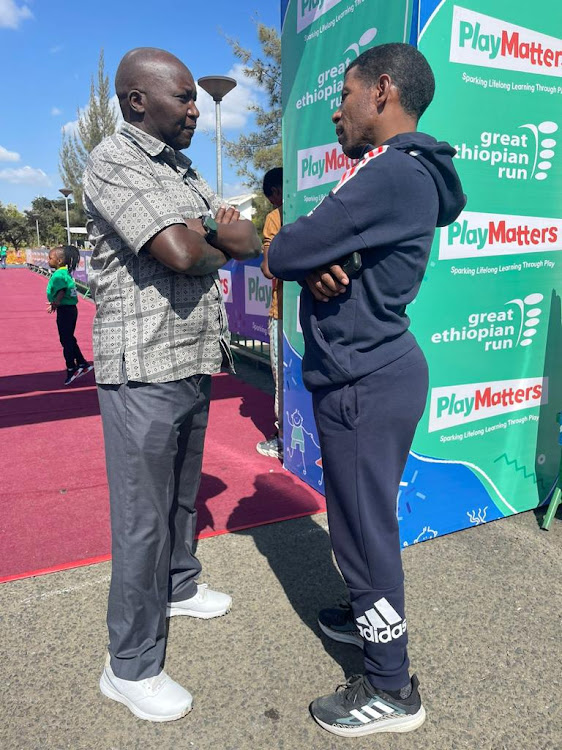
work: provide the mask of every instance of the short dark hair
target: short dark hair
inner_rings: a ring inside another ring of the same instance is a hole
[[[435,79],[430,66],[425,57],[412,45],[400,43],[390,43],[373,47],[365,51],[349,65],[348,71],[356,67],[358,75],[365,81],[374,85],[382,74],[386,73],[390,76],[399,93],[400,102],[405,112],[418,120],[432,101],[435,90]]]
[[[263,192],[267,198],[269,197],[275,187],[282,188],[283,182],[283,167],[277,167],[268,171],[265,175],[263,181]]]

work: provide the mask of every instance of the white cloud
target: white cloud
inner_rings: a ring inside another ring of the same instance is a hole
[[[17,5],[15,0],[0,0],[0,28],[8,28],[17,29],[22,21],[33,17],[31,10],[25,5]]]
[[[66,135],[76,135],[78,131],[78,119],[71,121],[64,124],[61,129]]]
[[[52,107],[51,111],[51,115],[53,116],[57,116],[61,114],[62,114],[62,110],[56,107]]]
[[[227,94],[221,103],[221,125],[223,130],[231,130],[242,129],[246,124],[251,114],[248,110],[248,104],[257,103],[261,89],[255,81],[245,76],[242,64],[238,64],[226,74],[237,81],[237,86]],[[197,91],[198,95],[197,104],[201,114],[197,124],[199,128],[215,131],[215,104],[211,96],[198,87]]]
[[[20,159],[20,154],[16,152],[12,152],[1,146],[0,147],[0,162],[4,161],[5,162],[18,162]]]
[[[60,52],[64,49],[62,45],[55,45],[49,49],[49,52],[52,54],[56,54]]]
[[[50,186],[51,182],[48,176],[43,170],[26,166],[17,169],[9,168],[0,170],[0,181],[8,182],[12,184],[33,185]]]

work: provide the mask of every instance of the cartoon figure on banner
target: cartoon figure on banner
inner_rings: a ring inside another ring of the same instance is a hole
[[[291,445],[287,449],[290,457],[292,458],[297,447],[300,452],[302,463],[302,472],[305,476],[307,472],[305,462],[305,435],[308,435],[315,446],[320,450],[319,446],[311,432],[307,431],[304,427],[302,414],[296,408],[292,414],[286,413],[287,419],[287,423],[291,428]]]
[[[438,532],[432,529],[428,526],[425,526],[420,534],[416,538],[414,541],[414,544],[434,538],[438,536]]]
[[[413,544],[433,539],[438,536],[438,532],[432,529],[428,526],[424,526],[422,530],[418,536],[413,540]],[[408,542],[404,541],[402,546],[405,548],[409,546]]]

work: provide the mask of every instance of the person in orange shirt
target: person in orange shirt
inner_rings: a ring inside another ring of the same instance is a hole
[[[257,444],[256,449],[260,454],[271,457],[282,458],[283,453],[281,440],[279,436],[279,379],[278,374],[279,352],[279,323],[282,318],[282,281],[275,278],[269,270],[267,256],[269,245],[282,226],[283,178],[283,170],[281,166],[270,170],[265,174],[263,182],[263,193],[275,208],[267,214],[263,229],[263,241],[262,245],[263,257],[261,269],[265,277],[272,280],[272,301],[269,314],[268,327],[270,343],[270,359],[275,388],[275,424],[276,430],[272,437]]]

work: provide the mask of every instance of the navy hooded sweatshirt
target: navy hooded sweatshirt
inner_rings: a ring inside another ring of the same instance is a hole
[[[427,263],[436,226],[446,226],[456,219],[466,202],[452,159],[456,151],[448,144],[422,133],[414,132],[396,135],[377,148],[371,148],[356,165],[346,172],[338,184],[310,214],[282,227],[270,245],[267,261],[272,274],[279,279],[301,282],[315,269],[337,263],[354,251],[361,254],[362,267],[351,279],[345,292],[325,302],[316,301],[305,283],[301,293],[300,320],[305,342],[305,353],[302,364],[304,385],[311,391],[356,380],[394,361],[417,345],[410,331],[406,307],[417,296]]]

